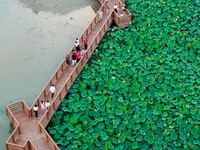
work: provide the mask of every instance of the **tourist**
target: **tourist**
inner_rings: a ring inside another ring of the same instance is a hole
[[[68,53],[66,57],[65,56],[66,60],[66,64],[70,65],[70,57]]]
[[[35,103],[35,106],[33,108],[34,114],[35,112],[35,116],[37,119],[38,115],[38,107]]]
[[[53,98],[56,90],[54,85],[53,83],[50,87],[50,89],[49,89],[51,93],[51,98]]]
[[[114,8],[114,10],[117,14],[118,12],[118,7],[116,3],[115,2]]]
[[[126,10],[126,5],[124,4],[122,8],[122,14],[125,15],[126,15],[127,8]]]
[[[80,51],[80,47],[78,42],[76,40],[74,44],[76,51]]]
[[[40,104],[40,108],[41,110],[45,110],[46,109],[44,101],[41,101]]]
[[[81,56],[80,52],[78,52],[77,51],[76,56],[77,64],[81,58]]]
[[[72,55],[72,64],[73,66],[76,65],[76,64],[77,60],[76,62],[77,57],[76,59],[76,53],[78,53],[74,51]]]
[[[84,47],[81,51],[81,55],[83,56],[84,55],[86,51]]]
[[[110,5],[108,1],[106,1],[105,7],[106,13],[108,13],[110,8]]]
[[[77,38],[76,37],[75,42],[77,42],[79,45],[79,39]]]
[[[84,44],[84,48],[87,49],[88,41],[86,37],[83,42]]]
[[[99,21],[100,23],[103,19],[103,11],[100,11],[98,15]]]
[[[45,106],[47,110],[48,109],[50,105],[50,102],[48,100],[45,102]]]

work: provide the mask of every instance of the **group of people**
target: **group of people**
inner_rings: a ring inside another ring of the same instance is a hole
[[[124,4],[121,9],[121,13],[120,16],[126,15],[126,10],[127,12],[126,5]],[[115,2],[114,6],[114,10],[117,14],[118,12],[118,6]]]
[[[49,100],[48,99],[45,103],[43,100],[40,102],[40,108],[42,111],[45,110],[49,109],[49,108],[51,104]],[[53,98],[55,94],[56,89],[54,84],[52,84],[49,89],[49,90],[51,93],[51,98]],[[35,117],[38,118],[38,114],[39,108],[37,104],[35,104],[33,108],[34,114],[35,112]]]
[[[75,65],[79,62],[81,58],[85,53],[87,49],[88,43],[88,41],[86,37],[83,41],[83,45],[82,50],[80,47],[79,40],[80,39],[76,38],[74,44],[74,49],[72,51],[72,55],[70,59],[69,53],[66,57],[66,62],[69,66],[70,65],[72,60],[72,64],[73,66]]]

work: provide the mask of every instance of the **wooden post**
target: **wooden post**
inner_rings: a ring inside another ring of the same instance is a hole
[[[56,71],[56,81],[58,78],[58,73]]]
[[[78,74],[78,66],[77,64],[76,70],[76,74]]]
[[[62,72],[64,70],[63,67],[64,69],[63,64],[62,62],[61,68]]]
[[[55,111],[55,101],[53,104],[53,108]]]
[[[61,93],[60,92],[59,97],[60,101],[62,101]]]
[[[68,90],[67,83],[65,86],[65,91],[67,91]]]
[[[39,123],[39,130],[41,134],[42,132],[41,127]]]
[[[13,134],[12,139],[13,143],[15,143],[14,136]]]
[[[19,125],[18,129],[19,131],[18,130],[19,134],[21,134],[21,130]]]
[[[86,59],[88,59],[88,52],[86,52]]]
[[[44,97],[46,97],[46,90],[44,90]]]
[[[71,75],[71,82],[73,82],[73,75]]]

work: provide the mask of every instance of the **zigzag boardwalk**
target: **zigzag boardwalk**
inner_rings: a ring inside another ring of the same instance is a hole
[[[81,44],[86,36],[89,42],[88,44],[88,48],[85,55],[84,55],[76,66],[67,66],[64,59],[46,86],[30,108],[22,101],[11,104],[6,107],[7,114],[9,118],[11,123],[15,128],[15,129],[9,138],[6,143],[6,148],[9,150],[59,150],[59,148],[52,139],[46,131],[45,128],[53,115],[53,114],[62,101],[62,100],[78,75],[91,56],[95,48],[111,24],[113,20],[115,21],[118,26],[123,26],[127,24],[132,21],[132,15],[127,11],[126,15],[122,17],[119,16],[119,14],[114,13],[112,8],[116,2],[119,8],[121,8],[123,4],[118,0],[110,0],[110,9],[106,13],[106,4],[105,0],[101,0],[102,5],[97,14],[89,26],[80,38],[80,42]],[[39,105],[41,100],[45,101],[49,100],[51,103],[51,105],[47,111],[39,111],[38,119],[34,117],[32,109],[35,104]],[[55,84],[56,90],[57,91],[53,99],[51,97],[51,93],[49,92],[49,88],[51,84]],[[103,15],[102,21],[99,21],[99,15],[98,15],[100,11],[104,12]],[[72,52],[68,53],[71,57]]]

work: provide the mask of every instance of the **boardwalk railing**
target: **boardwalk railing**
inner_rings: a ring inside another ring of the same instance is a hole
[[[6,148],[12,150],[37,150],[30,140],[27,140],[23,146],[21,145],[16,144],[12,143],[10,143],[6,142]]]
[[[82,56],[80,60],[73,69],[70,74],[66,81],[63,84],[63,85],[57,93],[56,96],[51,103],[49,109],[45,112],[43,116],[39,122],[39,129],[40,133],[42,133],[46,139],[47,142],[51,145],[52,149],[53,150],[59,150],[59,148],[51,137],[45,129],[53,115],[55,111],[58,107],[67,93],[73,83],[76,79],[79,74],[82,70],[84,66],[87,62],[92,54],[94,50],[104,35],[114,19],[117,25],[121,25],[123,26],[130,22],[132,18],[132,16],[128,10],[127,11],[126,15],[126,20],[123,20],[120,15],[112,11],[108,11],[111,13],[109,13],[107,18],[104,22],[101,27],[97,32],[95,36],[92,41],[91,40],[89,44],[85,54]],[[22,150],[30,149],[35,150],[35,148],[31,141],[27,140],[25,144],[21,146],[15,143],[15,137],[22,133],[21,132],[19,124],[12,113],[14,111],[23,110],[26,114],[26,115],[30,117],[33,116],[33,108],[36,103],[39,107],[40,102],[46,98],[49,93],[50,95],[49,89],[52,84],[56,84],[56,83],[69,66],[66,63],[65,59],[64,59],[59,66],[49,81],[36,99],[30,108],[22,101],[8,105],[6,108],[6,110],[8,117],[15,129],[11,135],[10,136],[6,143],[6,146],[8,150],[16,149],[19,150],[24,149]],[[83,40],[88,37],[96,25],[99,21],[99,17],[100,16],[96,15],[88,27],[79,39],[80,43],[83,43]],[[105,12],[106,8],[105,4],[107,0],[101,0],[102,5],[97,14],[101,11]],[[123,4],[119,1],[118,6],[122,7]],[[72,54],[72,48],[69,53],[70,57]]]

